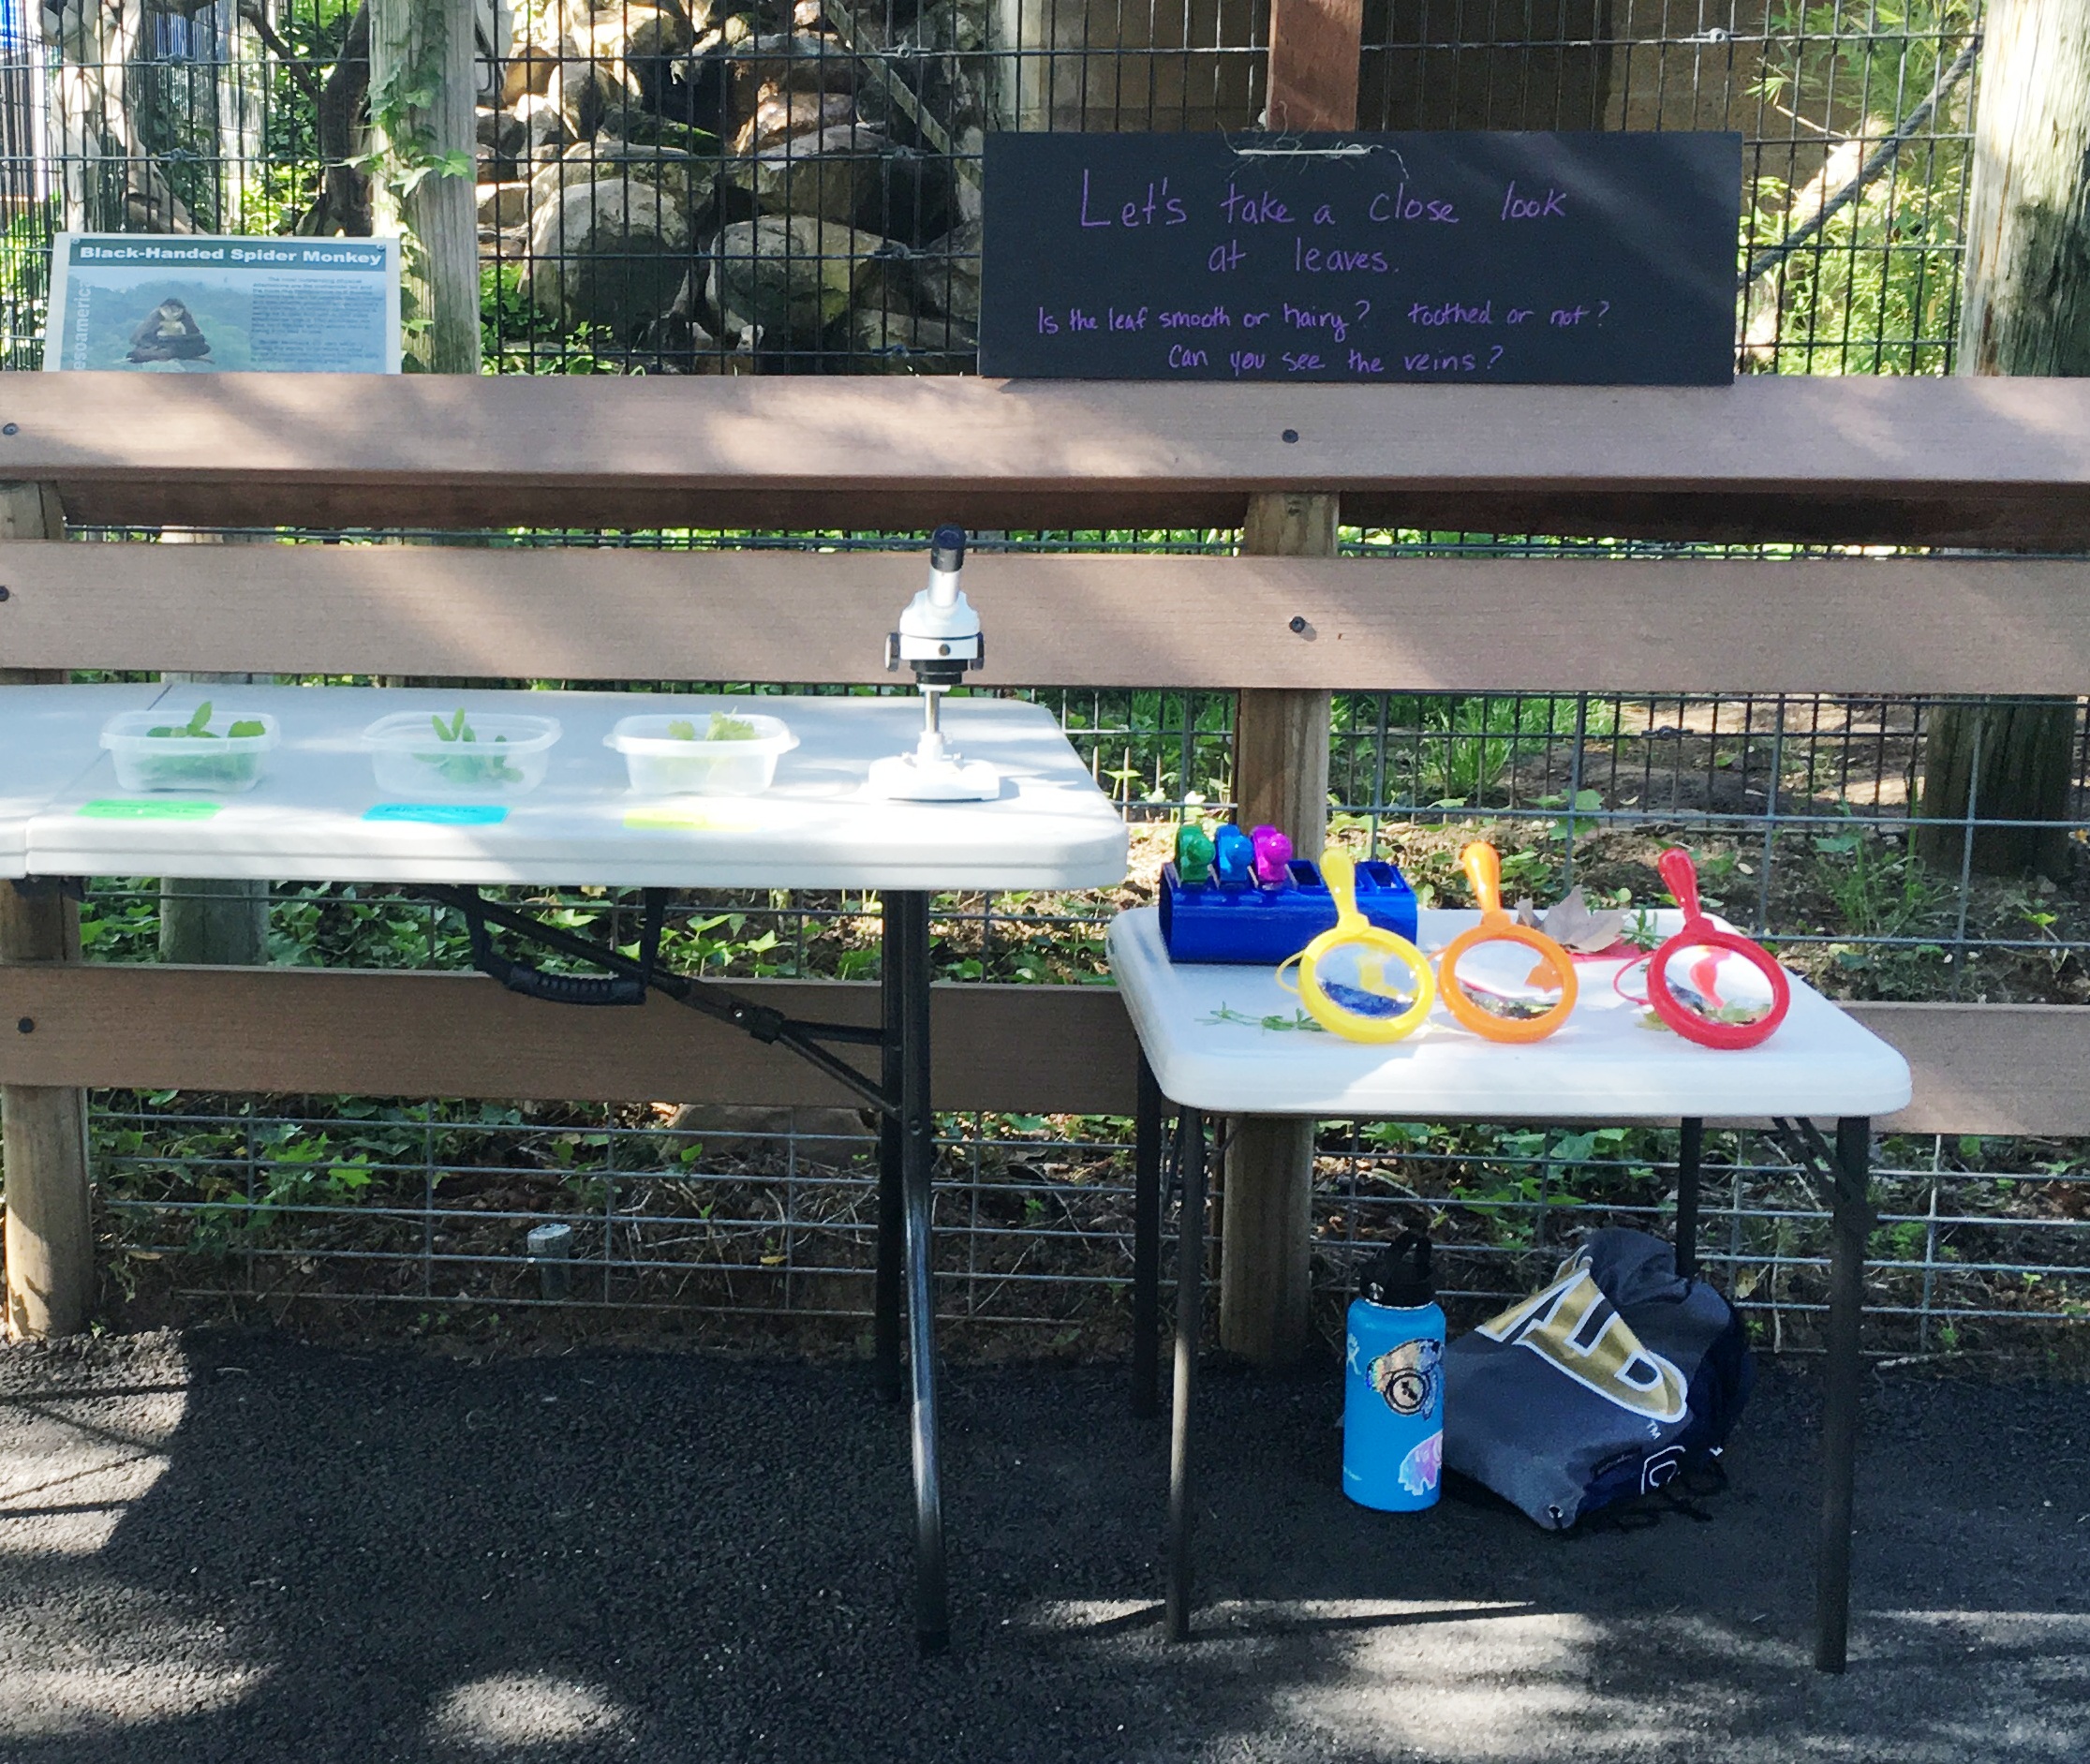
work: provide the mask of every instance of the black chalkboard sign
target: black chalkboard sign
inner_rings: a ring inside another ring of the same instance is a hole
[[[1003,134],[986,140],[981,369],[1003,377],[1630,384],[1725,384],[1733,375],[1742,141],[1735,133],[1471,133],[1299,136]]]

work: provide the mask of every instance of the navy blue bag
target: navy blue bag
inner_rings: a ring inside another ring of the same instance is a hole
[[[1552,1282],[1448,1345],[1445,1355],[1445,1403],[1444,1465],[1490,1488],[1548,1529],[1564,1530],[1615,1502],[1653,1491],[1712,1460],[1726,1441],[1753,1386],[1754,1364],[1742,1321],[1726,1298],[1705,1282],[1678,1276],[1670,1245],[1638,1230],[1610,1229],[1595,1232],[1561,1265]]]

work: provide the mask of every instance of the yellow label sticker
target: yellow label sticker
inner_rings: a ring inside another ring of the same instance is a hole
[[[761,816],[750,808],[728,804],[661,804],[630,809],[622,819],[625,829],[719,833],[753,832],[761,823]]]

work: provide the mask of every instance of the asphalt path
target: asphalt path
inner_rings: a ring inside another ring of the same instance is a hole
[[[1650,1530],[1552,1538],[1501,1506],[1456,1500],[1419,1519],[1364,1514],[1338,1492],[1334,1368],[1280,1379],[1214,1372],[1200,1389],[1202,1603],[1196,1642],[1170,1648],[1157,1629],[1166,1429],[1130,1417],[1118,1372],[1031,1365],[951,1370],[944,1442],[956,1628],[947,1657],[918,1659],[908,1628],[909,1513],[903,1416],[872,1401],[863,1369],[623,1351],[470,1362],[404,1351],[348,1353],[274,1340],[158,1335],[0,1351],[0,1757],[7,1764],[355,1764],[612,1760],[2063,1760],[2090,1754],[2090,1387],[1874,1373],[1868,1381],[1851,1671],[1834,1680],[1809,1669],[1817,1393],[1803,1371],[1771,1369],[1730,1452],[1732,1484],[1702,1523],[1673,1514]]]

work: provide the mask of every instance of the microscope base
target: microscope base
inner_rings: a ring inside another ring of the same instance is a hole
[[[993,800],[1001,794],[1001,778],[994,766],[983,761],[965,762],[953,756],[924,761],[912,752],[879,759],[870,765],[867,790],[871,796],[901,801],[964,801]]]

